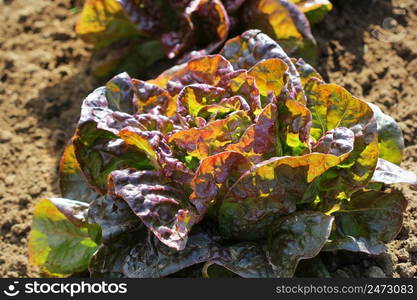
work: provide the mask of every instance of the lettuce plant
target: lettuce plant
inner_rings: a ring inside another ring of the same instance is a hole
[[[98,76],[105,76],[116,69],[137,73],[147,71],[148,67],[175,62],[184,62],[193,57],[211,53],[222,45],[230,33],[254,28],[262,30],[280,43],[288,53],[303,57],[313,63],[317,53],[308,18],[312,23],[318,22],[332,7],[328,0],[188,0],[177,1],[165,0],[86,0],[76,30],[80,37],[93,45],[98,49],[93,69]]]
[[[299,261],[314,258],[322,251],[343,250],[376,254],[383,252],[385,244],[394,238],[400,230],[407,201],[400,192],[389,188],[387,184],[406,183],[417,186],[417,175],[399,168],[404,147],[401,131],[395,121],[375,106],[355,97],[338,85],[326,83],[318,73],[301,59],[290,59],[280,46],[266,35],[256,30],[250,30],[226,43],[219,55],[202,56],[168,70],[153,80],[145,81],[131,78],[127,73],[121,73],[93,92],[84,100],[76,132],[65,149],[60,166],[61,198],[43,199],[35,206],[33,226],[29,241],[30,260],[55,277],[88,270],[92,276],[105,277],[225,276],[256,277],[292,277],[297,270]]]

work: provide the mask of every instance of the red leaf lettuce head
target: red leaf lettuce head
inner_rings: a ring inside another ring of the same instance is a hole
[[[236,38],[229,40],[218,55],[202,56],[168,70],[151,81],[135,80],[125,73],[117,75],[104,86],[97,89],[84,100],[77,128],[63,155],[60,171],[62,197],[74,200],[45,200],[35,209],[35,221],[30,240],[32,261],[54,274],[66,275],[88,267],[92,276],[143,277],[161,277],[201,270],[204,276],[231,275],[245,277],[291,277],[296,272],[299,261],[315,257],[322,251],[347,250],[378,254],[384,250],[384,244],[393,239],[401,227],[406,201],[400,192],[376,189],[380,184],[402,183],[417,184],[416,175],[397,166],[403,146],[401,132],[394,120],[372,105],[355,97],[338,85],[326,83],[314,69],[302,60],[290,59],[281,47],[268,36],[256,30],[250,30]],[[46,208],[54,212],[48,216]],[[60,243],[52,243],[54,236]],[[380,151],[389,148],[393,151]]]

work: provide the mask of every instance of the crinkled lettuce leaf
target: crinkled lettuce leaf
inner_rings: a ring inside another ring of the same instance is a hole
[[[190,197],[190,201],[196,208],[200,214],[204,214],[206,212],[207,208],[216,204],[216,200],[221,200],[221,198],[234,183],[247,171],[252,167],[252,164],[248,158],[240,153],[232,151],[226,151],[208,157],[202,160],[191,183],[191,185],[193,192]]]
[[[315,63],[317,59],[317,54],[316,43],[312,35],[310,25],[307,18],[301,10],[294,4],[285,0],[250,0],[245,7],[243,17],[246,29],[259,29],[278,42],[286,52],[298,57],[302,57],[311,63]]]
[[[349,129],[354,135],[354,147],[349,156],[341,165],[336,168],[330,170],[322,177],[318,183],[320,191],[320,196],[324,202],[324,206],[330,206],[338,201],[338,199],[348,198],[352,193],[364,187],[371,179],[375,170],[378,161],[379,151],[377,126],[372,109],[366,102],[354,97],[343,88],[334,84],[326,84],[318,80],[313,78],[306,87],[307,101],[307,107],[311,111],[312,117],[311,137],[317,141],[330,130],[342,127]]]
[[[219,254],[220,250],[209,235],[197,229],[189,237],[186,247],[180,251],[170,248],[165,245],[159,240],[145,231],[137,231],[123,237],[117,241],[107,245],[102,245],[92,258],[89,267],[91,274],[95,277],[114,277],[137,278],[155,278],[167,276],[190,266],[207,261],[212,258],[216,258]]]
[[[197,220],[197,215],[193,208],[189,203],[183,188],[181,185],[172,182],[161,174],[155,171],[118,170],[111,173],[109,177],[109,193],[124,200],[132,210],[162,243],[179,251],[183,249],[187,243],[188,233]]]
[[[243,111],[237,111],[224,119],[212,121],[202,128],[195,128],[179,131],[170,136],[169,143],[178,148],[180,152],[184,152],[199,159],[205,158],[213,154],[223,151],[228,144],[237,142],[249,126],[251,121],[247,113]]]
[[[101,229],[101,239],[104,244],[109,244],[116,240],[123,234],[135,231],[143,227],[143,225],[138,217],[133,212],[125,201],[117,196],[107,195],[98,198],[91,203],[88,208],[87,216],[90,223],[94,223],[99,225]]]
[[[312,153],[303,156],[285,157],[278,157],[272,158],[256,165],[242,176],[229,190],[223,199],[218,214],[219,230],[223,236],[239,240],[257,239],[265,236],[276,218],[295,212],[297,203],[301,202],[305,193],[315,179],[329,169],[337,165],[347,157],[350,153],[344,153],[340,156],[318,153]]]
[[[294,276],[298,264],[300,260],[307,259],[314,257],[318,254],[326,242],[330,234],[334,218],[319,212],[305,211],[291,214],[276,221],[269,232],[267,242],[263,243],[247,242],[237,244],[227,248],[219,258],[211,262],[222,266],[242,277],[249,278],[266,278],[271,277],[284,278]]]

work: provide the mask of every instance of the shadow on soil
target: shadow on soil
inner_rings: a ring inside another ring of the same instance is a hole
[[[375,35],[376,40],[378,37],[378,32],[373,32],[370,25],[375,25],[384,26],[388,20],[394,19],[399,24],[406,25],[406,11],[392,5],[391,0],[332,0],[333,5],[333,9],[322,22],[313,27],[313,34],[316,39],[320,49],[320,57],[318,69],[325,79],[329,79],[325,68],[320,67],[320,64],[324,62],[329,55],[331,55],[335,67],[330,71],[337,71],[340,67],[338,54],[343,54],[343,52],[348,52],[354,55],[355,59],[352,66],[354,71],[361,71],[364,65],[364,60],[363,58],[365,49],[364,36],[366,32]],[[332,51],[332,54],[329,53],[329,49],[335,50],[338,47],[337,51]]]

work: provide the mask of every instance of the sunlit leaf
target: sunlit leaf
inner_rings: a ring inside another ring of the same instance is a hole
[[[191,179],[192,173],[185,167],[183,163],[174,157],[169,146],[166,141],[163,135],[156,131],[142,131],[133,127],[126,127],[119,132],[119,137],[121,137],[125,143],[134,149],[145,153],[155,169],[160,171],[166,176],[170,177],[175,181],[186,184]]]
[[[245,7],[244,13],[243,17],[246,25],[246,29],[256,28],[261,30],[282,45],[286,52],[293,54],[298,57],[300,56],[313,63],[317,58],[317,51],[308,20],[301,10],[294,4],[285,0],[249,0],[249,5]]]
[[[403,135],[401,129],[394,119],[387,115],[383,113],[379,107],[371,103],[368,103],[374,113],[376,119],[377,125],[378,134],[379,150],[379,157],[392,163],[399,165],[401,162],[403,157],[404,143]]]
[[[140,33],[135,28],[135,27],[125,15],[121,6],[116,0],[87,0],[84,5],[79,19],[76,26],[76,32],[84,41],[91,43],[97,47],[105,47],[116,41],[136,36]]]
[[[322,77],[311,65],[307,63],[302,59],[293,59],[294,64],[300,76],[302,86],[306,85],[310,79],[315,78],[319,80],[323,81]]]
[[[148,153],[142,149],[130,145],[124,142],[119,135],[120,130],[126,127],[130,126],[139,128],[143,127],[134,116],[115,109],[132,109],[129,103],[133,92],[129,77],[125,74],[120,74],[114,78],[109,82],[107,87],[97,89],[86,98],[83,103],[77,130],[73,138],[75,153],[79,165],[89,184],[102,194],[106,192],[107,177],[110,172],[114,170],[132,167],[141,170],[147,170],[155,168],[150,161]]]
[[[224,75],[233,71],[232,64],[223,57],[219,55],[209,55],[205,56],[199,57],[189,61],[185,66],[176,70],[176,72],[170,74],[167,84],[167,89],[170,91],[171,95],[177,95],[182,89],[182,88],[188,85],[201,83],[216,86],[220,81]]]
[[[367,103],[354,97],[343,88],[334,84],[324,84],[318,80],[312,79],[306,87],[306,93],[308,101],[308,108],[310,109],[312,116],[311,136],[316,140],[320,139],[327,131],[340,127],[344,127],[349,129],[354,133],[355,141],[353,150],[340,168],[332,169],[322,180],[319,185],[322,192],[321,196],[330,204],[341,197],[341,193],[347,197],[353,192],[365,186],[371,178],[376,167],[379,153],[377,131],[377,126],[372,110]]]
[[[75,156],[74,147],[71,140],[67,145],[64,151],[60,161],[59,170],[59,179],[60,189],[62,196],[68,199],[76,199],[80,201],[89,203],[100,196],[93,188],[89,186],[87,182],[84,178],[81,170]]]
[[[280,46],[275,41],[265,34],[260,32],[259,30],[248,30],[240,36],[228,40],[220,53],[222,55],[228,60],[229,60],[235,70],[242,69],[249,69],[264,59],[277,58],[283,61],[288,67],[288,75],[294,89],[295,90],[289,91],[291,97],[300,101],[304,101],[303,89],[300,80],[299,75],[292,61]]]
[[[328,0],[291,0],[289,1],[295,3],[300,10],[306,15],[312,25],[313,24],[320,22],[328,12],[332,9],[332,5],[330,1]]]
[[[176,111],[176,102],[170,95],[167,91],[155,85],[139,80],[133,80],[133,84],[135,88],[136,102],[135,100],[136,112],[141,113],[150,113],[166,115],[168,118],[174,115]]]
[[[194,43],[206,45],[203,50],[199,51],[201,56],[212,53],[215,50],[227,39],[230,27],[228,14],[220,0],[200,0],[197,7],[190,17],[195,28],[194,37]],[[192,1],[190,1],[192,6]]]
[[[29,237],[29,258],[32,264],[40,266],[42,270],[54,276],[68,276],[76,272],[81,272],[86,270],[90,259],[97,248],[97,244],[89,237],[88,230],[88,224],[86,223],[84,214],[89,205],[81,202],[58,198],[42,199],[35,205],[33,227]]]
[[[238,142],[227,146],[225,150],[240,152],[249,158],[252,162],[257,163],[281,153],[281,146],[278,139],[276,137],[276,132],[277,128],[276,124],[277,114],[277,109],[276,105],[271,103],[267,105],[257,117],[254,124],[247,128]]]
[[[353,131],[347,128],[343,127],[338,127],[325,133],[314,145],[312,151],[317,152],[336,155],[339,156],[345,153],[349,153],[353,150],[354,146],[355,137]]]
[[[218,86],[225,90],[225,95],[230,97],[235,95],[242,96],[249,105],[253,115],[257,115],[261,109],[261,102],[259,90],[256,85],[255,78],[249,76],[247,71],[243,70],[239,70],[225,75],[220,82]]]
[[[180,129],[171,119],[163,115],[157,114],[137,114],[136,116],[135,114],[135,119],[141,124],[146,131],[158,131],[162,133],[163,134],[167,134],[172,132],[172,131]]]
[[[267,97],[270,92],[272,92],[277,96],[279,96],[287,80],[286,72],[288,71],[288,66],[281,59],[276,58],[274,59],[270,59],[264,60],[260,62],[255,65],[249,70],[248,75],[254,77],[257,86],[260,92],[263,97]]]
[[[216,112],[229,112],[230,110],[223,106],[216,105],[220,100],[224,94],[224,90],[223,89],[204,84],[192,84],[183,88],[181,92],[178,97],[178,113],[185,115],[190,115],[194,117],[201,116],[203,117],[205,114],[200,112],[203,110],[206,114]],[[212,108],[218,108],[214,110],[208,109],[211,107]],[[221,108],[226,109],[222,111]]]
[[[191,184],[194,193],[190,196],[190,200],[198,210],[200,214],[204,214],[208,206],[212,206],[216,204],[216,199],[221,198],[220,193],[225,193],[230,186],[238,180],[245,172],[249,170],[252,165],[246,157],[239,153],[230,151],[226,151],[215,155],[210,156],[202,160],[199,167],[196,172]]]
[[[313,180],[329,169],[339,164],[349,153],[344,154],[338,157],[330,154],[313,153],[302,156],[288,157],[278,157],[262,162],[243,175],[229,190],[219,209],[219,227],[223,235],[237,239],[255,239],[264,236],[271,225],[277,217],[293,213],[296,209],[296,204],[302,200],[304,194]]]
[[[278,102],[278,111],[279,131],[281,142],[285,145],[284,150],[284,154],[299,155],[309,148],[308,142],[310,138],[310,130],[312,123],[312,116],[310,110],[303,104],[291,99]]]
[[[238,111],[238,112],[230,114],[227,118],[211,122],[206,126],[202,128],[193,128],[176,132],[169,138],[168,142],[188,154],[200,159],[202,159],[216,153],[220,152],[229,144],[237,142],[251,122],[249,117],[246,112]]]
[[[89,183],[99,192],[103,194],[107,191],[107,177],[112,171],[129,167],[135,168],[139,170],[149,170],[154,168],[146,153],[134,147],[128,145],[116,135],[110,132],[97,128],[96,123],[90,122],[80,126],[74,139],[75,150],[77,159]]]

